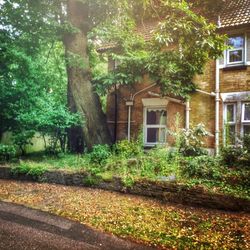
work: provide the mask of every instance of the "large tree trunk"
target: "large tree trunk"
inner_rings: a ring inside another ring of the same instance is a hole
[[[84,122],[83,131],[85,142],[88,148],[91,149],[94,144],[111,144],[111,139],[106,121],[106,118],[102,110],[100,101],[98,96],[94,91],[93,87],[90,80],[90,74],[89,61],[87,51],[87,34],[88,30],[87,26],[88,18],[88,5],[78,0],[67,0],[67,12],[68,20],[72,25],[80,31],[66,35],[64,40],[66,51],[67,68],[68,78],[68,87],[77,111],[84,116]]]
[[[84,151],[84,141],[83,130],[81,126],[73,126],[75,127],[71,127],[68,131],[68,150],[73,153],[83,153]],[[71,112],[76,113],[77,111],[75,103],[70,89],[68,84],[67,98],[68,100],[68,106]]]

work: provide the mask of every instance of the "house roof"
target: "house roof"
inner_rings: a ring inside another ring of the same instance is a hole
[[[136,28],[135,32],[140,35],[146,40],[144,41],[149,41],[152,37],[152,35],[157,26],[159,22],[157,21],[148,21],[141,24]],[[115,43],[109,42],[111,43],[106,43],[101,45],[98,49],[98,51],[105,51],[117,47],[117,44]]]
[[[220,17],[220,24],[221,22],[220,28],[234,27],[246,24],[250,24],[250,0],[229,0],[225,1],[225,6],[222,11]]]
[[[250,0],[225,0],[224,8],[222,10],[217,21],[219,21],[220,22],[219,29],[222,29],[234,27],[238,27],[238,26],[250,24]],[[150,40],[152,37],[153,32],[156,28],[159,22],[160,21],[153,20],[155,21],[148,21],[141,24],[137,27],[135,32],[143,36],[146,41]],[[103,51],[114,48],[117,46],[115,43],[106,43],[101,46],[98,50]]]

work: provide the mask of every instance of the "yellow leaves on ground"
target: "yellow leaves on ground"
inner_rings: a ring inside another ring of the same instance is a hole
[[[43,210],[78,221],[107,232],[110,232],[121,237],[128,238],[169,249],[250,249],[250,240],[249,236],[250,228],[250,215],[241,213],[233,213],[202,209],[170,204],[165,205],[151,199],[101,190],[75,187],[68,187],[57,185],[32,183],[0,180],[0,200],[12,202]]]

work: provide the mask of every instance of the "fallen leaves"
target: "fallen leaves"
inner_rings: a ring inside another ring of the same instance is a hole
[[[169,204],[165,205],[151,199],[101,190],[75,187],[68,187],[57,185],[0,180],[0,200],[21,204],[46,211],[78,221],[107,232],[110,232],[121,237],[128,238],[169,249],[250,249],[250,240],[249,236],[250,228],[250,215],[241,213],[232,213],[213,210],[208,210]]]

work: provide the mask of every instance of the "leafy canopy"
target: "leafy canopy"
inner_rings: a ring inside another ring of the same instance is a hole
[[[132,13],[114,26],[110,25],[104,26],[95,33],[96,38],[102,39],[106,42],[112,42],[116,48],[107,52],[108,56],[120,63],[114,71],[104,74],[98,74],[94,76],[94,81],[100,90],[104,91],[115,83],[118,84],[131,84],[140,81],[142,74],[148,74],[150,78],[161,86],[163,94],[174,94],[186,98],[196,87],[192,80],[195,74],[201,74],[204,66],[210,59],[214,59],[220,56],[225,48],[224,42],[226,38],[216,33],[216,26],[208,22],[206,18],[195,13],[192,9],[192,5],[185,1],[175,1],[161,0],[157,1],[138,1],[135,6],[144,6],[143,12]],[[145,40],[143,35],[136,31],[136,27],[141,26],[142,28],[149,22],[153,23],[156,26],[149,40]]]

